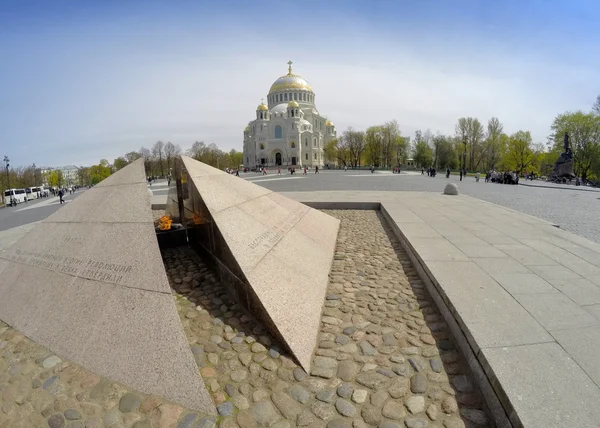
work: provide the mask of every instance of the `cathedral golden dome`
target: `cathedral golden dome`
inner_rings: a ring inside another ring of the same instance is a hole
[[[247,126],[246,126],[244,131],[246,132],[250,132],[251,131],[251,127],[249,125]]]
[[[257,110],[260,111],[267,111],[268,109],[268,108],[265,104],[261,102],[261,103],[262,104],[258,105]]]
[[[333,122],[332,122],[329,120],[326,121],[326,126],[329,127],[330,127],[334,126]]]
[[[300,106],[299,105],[295,100],[294,102],[293,100],[288,103],[288,107],[292,107],[296,108]]]
[[[288,74],[280,77],[273,83],[269,91],[269,95],[270,94],[277,91],[289,89],[295,89],[306,90],[312,92],[312,89],[308,82],[298,75],[293,74],[291,66],[292,62],[290,60],[288,63],[289,67],[288,70]]]

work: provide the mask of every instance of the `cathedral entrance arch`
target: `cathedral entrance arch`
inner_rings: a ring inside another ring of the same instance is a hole
[[[275,156],[275,161],[276,165],[282,166],[282,156],[280,152],[277,152]]]

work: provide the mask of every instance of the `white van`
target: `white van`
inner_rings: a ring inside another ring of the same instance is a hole
[[[50,193],[48,189],[43,186],[38,186],[32,189],[36,194],[39,194],[39,197],[48,197]]]
[[[27,200],[32,200],[37,199],[37,193],[34,187],[28,187],[26,189],[25,187],[25,192]]]
[[[16,204],[28,201],[27,200],[25,189],[7,189],[9,190],[5,190],[4,197],[5,203],[9,205],[10,205],[12,200],[14,204]]]

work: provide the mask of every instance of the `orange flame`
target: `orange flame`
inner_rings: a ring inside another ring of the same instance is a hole
[[[172,221],[170,217],[167,215],[160,217],[158,224],[159,230],[170,230],[171,228]]]

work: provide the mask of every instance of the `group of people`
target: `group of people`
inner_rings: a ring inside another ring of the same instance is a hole
[[[432,167],[429,167],[427,170],[427,175],[430,177],[435,177],[437,173],[436,168]],[[422,175],[424,175],[424,170],[422,167]],[[447,177],[449,176],[448,174]]]
[[[519,176],[516,172],[512,171],[497,171],[494,170],[486,172],[485,182],[488,182],[504,184],[518,184]]]
[[[262,175],[268,175],[266,167],[262,166],[259,170],[258,167],[256,171],[262,173]],[[292,175],[296,174],[296,168],[294,167],[288,167],[288,172],[291,176]],[[306,166],[304,166],[303,168],[302,166],[303,175],[307,175],[307,173],[310,168]],[[319,166],[315,166],[314,170],[315,174],[319,174]],[[281,168],[279,165],[277,168],[277,175],[281,175]],[[236,176],[239,176],[239,170],[236,171]]]

